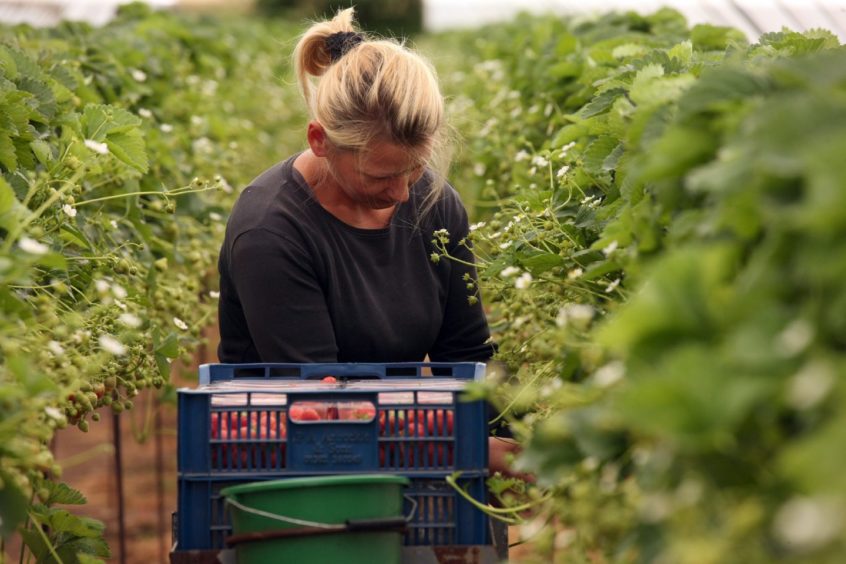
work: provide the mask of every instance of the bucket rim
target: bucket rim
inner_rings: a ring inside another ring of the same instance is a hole
[[[265,493],[278,490],[343,485],[399,484],[407,486],[411,483],[410,479],[404,476],[384,474],[346,474],[344,475],[311,476],[251,482],[228,487],[221,490],[222,495],[228,497],[254,493]]]

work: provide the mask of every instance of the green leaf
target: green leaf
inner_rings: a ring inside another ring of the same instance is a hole
[[[0,165],[4,166],[9,171],[15,171],[17,167],[17,157],[14,144],[10,135],[6,131],[0,130]]]
[[[77,538],[63,543],[57,548],[56,552],[63,562],[69,564],[75,564],[83,562],[79,557],[80,554],[88,557],[87,562],[92,562],[91,557],[99,557],[108,558],[111,554],[109,547],[103,538]]]
[[[679,101],[679,113],[682,118],[691,114],[708,111],[717,111],[729,109],[738,102],[747,98],[763,94],[772,87],[767,81],[747,70],[728,67],[723,67],[704,71],[700,77],[687,91]]]
[[[597,342],[621,353],[636,354],[642,357],[660,354],[667,347],[674,343],[705,338],[717,328],[720,315],[729,309],[730,290],[727,281],[733,262],[733,249],[727,246],[715,245],[711,247],[689,248],[669,253],[658,260],[649,271],[644,282],[596,334]]]
[[[82,231],[76,227],[68,223],[64,223],[61,228],[60,235],[63,240],[70,243],[92,252],[94,251],[94,247],[90,242]]]
[[[36,165],[36,160],[29,143],[33,138],[31,126],[27,126],[25,133],[18,137],[13,139],[19,168],[27,170],[34,170]]]
[[[34,78],[41,78],[43,75],[41,68],[27,53],[16,49],[9,48],[7,51],[8,54],[13,60],[19,76]]]
[[[0,75],[10,80],[14,80],[19,76],[16,64],[9,48],[4,45],[0,45]]]
[[[682,340],[677,348],[667,342],[663,352],[656,360],[638,368],[629,376],[632,384],[623,390],[616,405],[628,426],[657,437],[666,437],[690,451],[721,449],[732,443],[735,427],[758,405],[771,405],[778,387],[778,379],[747,373],[729,364],[709,346]]]
[[[678,59],[682,64],[684,68],[689,64],[693,53],[693,47],[691,41],[687,40],[672,47],[666,54],[671,58]]]
[[[25,388],[27,392],[34,397],[45,392],[55,392],[57,385],[40,367],[34,365],[31,358],[23,355],[9,355],[5,360],[5,366],[9,371]]]
[[[663,135],[648,147],[643,168],[639,171],[642,173],[641,181],[651,181],[682,176],[695,165],[703,162],[714,153],[718,140],[714,138],[708,132],[698,128],[677,125],[667,129]]]
[[[590,281],[595,280],[610,273],[620,270],[620,265],[614,261],[606,260],[597,263],[591,264],[584,272],[580,279],[586,281]]]
[[[142,124],[141,119],[127,110],[113,106],[101,104],[90,104],[85,107],[81,122],[84,128],[86,138],[101,141],[105,140],[108,135],[134,132]]]
[[[162,378],[166,379],[170,377],[171,369],[171,362],[170,364],[169,359],[166,355],[159,353],[155,353],[154,355],[159,374]]]
[[[521,264],[535,276],[539,275],[552,269],[564,263],[564,258],[555,253],[541,253],[520,260]]]
[[[50,69],[51,77],[59,84],[70,93],[71,93],[78,88],[79,84],[77,77],[69,68],[60,64],[57,64]],[[59,101],[63,101],[58,94],[56,99]]]
[[[179,355],[178,337],[174,332],[170,332],[165,339],[156,345],[154,351],[169,358],[175,358]]]
[[[618,146],[620,141],[616,138],[611,136],[602,136],[591,142],[585,150],[583,156],[583,160],[585,169],[593,174],[600,174],[607,171],[604,165],[605,161]]]
[[[30,307],[18,297],[12,290],[7,287],[0,287],[0,310],[9,315],[14,315],[25,320],[31,315]]]
[[[641,56],[650,50],[644,45],[632,43],[627,43],[616,47],[612,51],[612,57],[616,59],[630,58],[632,57]]]
[[[15,485],[11,477],[5,472],[0,470],[0,502],[0,538],[5,539],[12,535],[20,524],[25,520],[29,503],[26,497]]]
[[[38,256],[35,262],[41,266],[52,269],[66,271],[68,267],[67,264],[67,260],[64,255],[58,252],[49,252],[45,254]]]
[[[30,147],[40,164],[47,166],[54,160],[54,158],[51,146],[45,141],[38,139],[30,142]]]
[[[58,483],[45,480],[42,485],[50,490],[49,498],[44,502],[48,505],[63,504],[81,505],[87,503],[85,496],[79,491],[71,487],[65,483]]]
[[[613,150],[609,153],[602,163],[602,170],[609,171],[617,169],[620,159],[625,152],[625,145],[621,142],[615,146]]]
[[[142,173],[146,173],[149,167],[148,159],[143,138],[138,130],[134,131],[109,134],[105,140],[111,152],[120,160]]]
[[[587,104],[582,107],[576,114],[580,118],[585,119],[604,112],[608,110],[619,96],[624,95],[626,91],[622,88],[613,88],[604,91],[597,96]]]
[[[4,178],[0,175],[0,217],[6,214],[16,213],[16,209],[21,214],[20,210],[26,211],[26,209],[18,200],[13,188],[8,184]]]
[[[846,416],[842,411],[819,428],[816,433],[800,438],[788,446],[780,456],[777,467],[805,490],[810,492],[824,490],[846,492],[846,476],[843,471],[846,460],[846,452],[837,445],[843,445],[846,438]]]
[[[66,510],[62,509],[51,508],[46,516],[45,523],[52,529],[51,533],[57,533],[71,535],[76,537],[91,538],[101,536],[106,527],[102,522],[95,519],[75,515]]]
[[[22,529],[19,532],[24,543],[32,553],[38,563],[47,562],[46,558],[49,553],[49,548],[45,542],[41,534],[32,528]]]
[[[82,118],[80,123],[86,138],[99,142],[106,142],[111,153],[118,159],[142,173],[148,170],[149,164],[142,133],[140,129],[141,121],[139,117],[124,109],[102,104],[89,104],[84,109]]]
[[[729,27],[716,26],[708,24],[700,24],[694,26],[691,30],[690,34],[692,43],[694,48],[699,51],[724,51],[733,45],[743,46],[749,44],[745,36],[740,30]]]
[[[639,74],[632,86],[629,97],[639,106],[658,106],[670,103],[679,99],[686,90],[695,84],[696,80],[692,75],[686,74],[675,76],[656,76],[648,73],[643,76]],[[656,68],[658,65],[650,65],[644,69]]]
[[[18,87],[24,91],[30,92],[38,102],[36,109],[42,121],[45,123],[56,115],[57,107],[53,92],[49,85],[45,82],[24,76],[18,83]]]
[[[78,552],[76,555],[79,564],[104,564],[104,560],[95,557],[90,554],[82,552]]]
[[[576,61],[571,61],[565,60],[550,66],[547,70],[549,73],[550,77],[558,79],[574,77],[579,76],[582,70],[582,64]]]

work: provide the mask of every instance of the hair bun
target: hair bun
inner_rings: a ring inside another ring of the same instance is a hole
[[[364,41],[364,36],[360,33],[349,31],[343,31],[334,33],[328,36],[325,41],[331,62],[335,62],[360,43]]]

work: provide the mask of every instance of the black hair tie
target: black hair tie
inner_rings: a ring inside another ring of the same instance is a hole
[[[328,36],[325,41],[330,57],[331,62],[334,63],[347,53],[351,49],[364,41],[363,35],[356,32],[337,32]]]

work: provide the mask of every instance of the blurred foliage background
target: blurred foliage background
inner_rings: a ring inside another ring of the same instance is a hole
[[[736,29],[687,23],[679,13],[665,8],[652,14],[609,13],[577,18],[521,18],[477,30],[414,36],[414,44],[436,63],[460,141],[451,179],[471,211],[480,279],[468,282],[468,299],[484,299],[503,368],[473,392],[497,403],[526,449],[517,464],[539,478],[536,487],[496,477],[489,484],[506,507],[495,512],[518,521],[533,562],[839,562],[846,548],[845,450],[846,208],[846,51],[828,30],[770,32],[751,42]],[[69,520],[54,504],[78,503],[78,497],[61,484],[47,445],[54,430],[73,423],[85,431],[97,407],[128,410],[138,389],[168,387],[169,362],[196,347],[216,305],[213,268],[225,218],[240,188],[264,168],[302,147],[305,116],[289,69],[289,52],[307,20],[334,9],[330,2],[263,2],[262,9],[278,18],[221,18],[152,12],[141,5],[127,5],[113,23],[102,28],[70,23],[46,30],[6,26],[0,34],[0,307],[4,313],[0,327],[0,534],[20,533],[36,555],[105,557],[96,523]],[[364,28],[414,34],[420,26],[413,7],[402,22],[365,20],[393,14],[385,3],[357,3]]]
[[[406,37],[417,34],[422,31],[423,17],[422,0],[256,0],[256,10],[267,16],[291,19],[307,18],[318,19],[335,13],[340,9],[355,6],[358,22],[363,30],[390,37]]]

